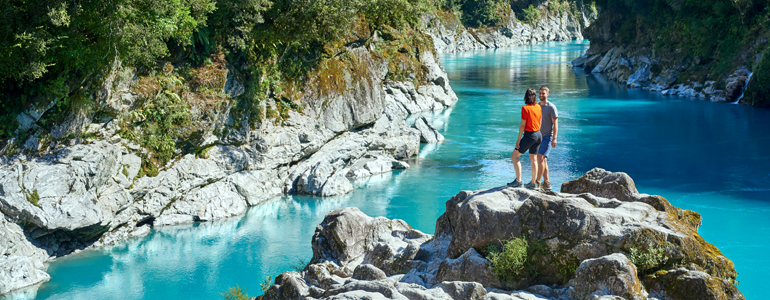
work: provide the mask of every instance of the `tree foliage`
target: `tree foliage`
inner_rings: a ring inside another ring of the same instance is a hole
[[[192,34],[198,28],[206,24],[207,16],[214,8],[213,0],[183,0],[163,1],[141,0],[81,1],[73,2],[61,0],[45,1],[9,0],[2,2],[2,27],[0,31],[0,82],[11,80],[18,82],[30,82],[47,76],[54,77],[64,72],[78,74],[89,74],[112,61],[116,56],[127,64],[153,64],[154,60],[169,55],[167,41],[173,40],[182,45],[188,45]]]
[[[764,0],[718,0],[696,1],[668,0],[596,0],[598,6],[622,17],[615,20],[615,41],[622,44],[639,43],[649,43],[660,53],[675,53],[679,58],[698,60],[702,65],[711,64],[711,75],[719,77],[732,70],[734,60],[743,45],[747,44],[770,25],[770,3]]]
[[[510,11],[511,3],[517,1],[501,0],[441,0],[441,7],[452,10],[459,13],[461,21],[467,26],[477,27],[484,26],[491,26],[498,25],[505,21]]]

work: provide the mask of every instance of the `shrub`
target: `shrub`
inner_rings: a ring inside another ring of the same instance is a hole
[[[33,192],[27,195],[27,201],[28,201],[32,204],[37,207],[41,207],[40,206],[38,203],[39,199],[39,195],[37,190],[35,189]]]
[[[667,262],[669,257],[665,255],[665,249],[661,247],[654,247],[653,245],[649,245],[647,250],[643,252],[635,248],[631,248],[629,251],[628,257],[631,261],[637,268],[640,273],[646,272],[654,268]]]
[[[524,11],[524,23],[531,24],[535,23],[536,21],[540,19],[540,10],[536,7],[532,5],[531,5],[526,9]]]
[[[524,276],[526,266],[528,258],[528,242],[523,238],[515,238],[506,242],[505,241],[501,251],[494,246],[492,246],[487,257],[494,272],[501,280],[508,281]]]
[[[566,8],[568,4],[560,2],[561,1],[556,0],[552,0],[550,1],[549,1],[547,6],[550,12],[556,14],[562,13]]]
[[[249,300],[250,298],[245,289],[242,288],[238,286],[234,287],[230,287],[227,292],[221,293],[221,294],[225,300]]]

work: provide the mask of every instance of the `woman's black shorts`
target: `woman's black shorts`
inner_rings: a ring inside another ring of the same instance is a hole
[[[519,144],[519,149],[515,149],[524,155],[528,149],[530,154],[537,154],[540,146],[542,142],[542,136],[540,131],[533,132],[525,131]]]

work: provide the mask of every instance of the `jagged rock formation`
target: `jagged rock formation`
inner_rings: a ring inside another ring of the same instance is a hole
[[[639,194],[629,176],[594,168],[579,179],[563,184],[562,193],[545,193],[519,188],[502,187],[479,191],[462,191],[447,202],[447,211],[437,221],[435,235],[429,235],[413,229],[402,221],[368,217],[355,208],[346,208],[331,212],[317,228],[312,241],[313,259],[302,272],[287,272],[279,275],[262,299],[581,299],[695,299],[745,299],[732,282],[737,275],[731,262],[717,248],[703,240],[696,231],[702,220],[697,213],[673,207],[663,197]],[[530,272],[510,281],[502,281],[489,266],[490,262],[476,250],[498,244],[513,237],[525,237],[537,250],[528,252]],[[632,262],[636,249],[659,247],[666,254],[666,259]]]
[[[428,15],[422,20],[424,31],[432,37],[437,51],[441,53],[448,53],[461,52],[475,49],[498,48],[524,45],[538,42],[583,40],[583,30],[596,16],[582,14],[582,20],[578,20],[571,14],[566,11],[560,12],[546,12],[546,15],[538,20],[533,24],[527,24],[517,20],[512,11],[507,22],[498,27],[466,28],[452,15]]]
[[[652,41],[661,39],[654,31],[638,33],[633,42],[620,42],[616,35],[619,25],[627,16],[612,10],[607,10],[585,30],[585,36],[591,41],[591,45],[584,55],[572,61],[573,67],[582,68],[588,73],[603,74],[609,79],[626,85],[631,88],[641,88],[666,95],[707,99],[713,102],[736,102],[740,100],[742,103],[761,106],[762,100],[755,101],[741,98],[748,86],[753,71],[747,66],[758,66],[762,53],[767,46],[767,34],[758,34],[750,39],[742,42],[741,50],[731,59],[741,64],[722,76],[703,75],[699,74],[716,64],[712,61],[720,56],[687,58],[679,54],[680,49],[666,52],[656,51]],[[674,46],[675,41],[665,41]],[[755,72],[763,68],[754,68]]]

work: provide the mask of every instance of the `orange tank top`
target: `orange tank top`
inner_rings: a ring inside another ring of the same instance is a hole
[[[522,107],[521,118],[526,121],[525,131],[535,132],[540,130],[542,115],[542,111],[540,105],[536,104],[532,104],[530,105],[526,105]]]

